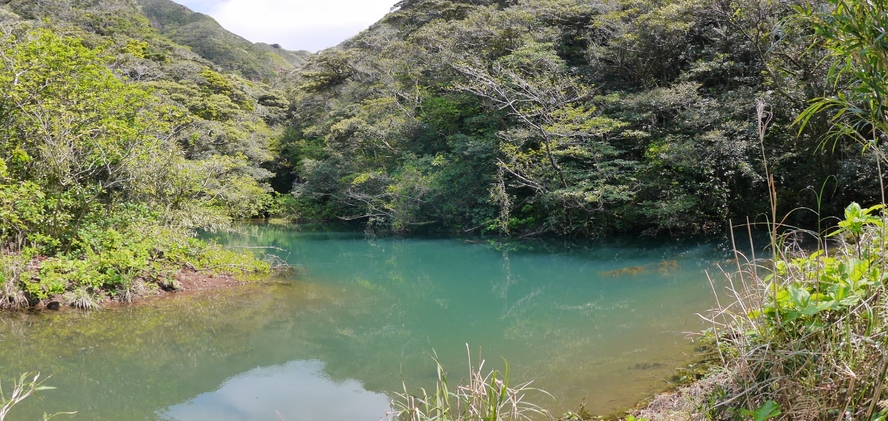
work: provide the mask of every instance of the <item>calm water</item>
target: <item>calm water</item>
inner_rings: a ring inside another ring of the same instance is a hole
[[[607,413],[632,404],[665,386],[665,380],[694,353],[683,332],[704,330],[695,314],[713,306],[714,300],[704,271],[721,257],[714,244],[646,246],[618,245],[584,246],[529,242],[498,246],[455,239],[368,239],[359,234],[304,230],[293,226],[255,226],[224,239],[233,246],[273,246],[284,250],[274,252],[299,269],[295,279],[144,302],[138,305],[87,313],[0,315],[0,373],[5,381],[25,371],[41,371],[58,390],[43,392],[44,401],[32,401],[13,411],[8,420],[35,419],[44,411],[78,410],[75,420],[159,419],[164,420],[381,420],[386,416],[392,391],[401,391],[402,379],[411,389],[432,386],[436,371],[431,356],[437,354],[454,382],[465,375],[468,343],[475,362],[480,352],[488,368],[501,368],[508,359],[514,381],[534,380],[533,384],[556,397],[535,396],[535,401],[557,413],[577,409],[583,399],[591,413]]]

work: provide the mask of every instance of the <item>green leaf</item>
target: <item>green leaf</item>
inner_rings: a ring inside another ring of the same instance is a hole
[[[745,416],[751,416],[753,421],[764,421],[777,416],[781,414],[780,406],[775,401],[769,400],[753,411],[745,409],[740,412]]]

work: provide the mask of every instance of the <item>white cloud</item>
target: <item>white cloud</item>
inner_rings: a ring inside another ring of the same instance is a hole
[[[391,411],[389,397],[383,394],[367,391],[360,382],[350,379],[335,383],[324,371],[324,363],[311,359],[310,361],[292,361],[283,365],[256,368],[229,379],[214,391],[201,394],[187,402],[170,407],[158,413],[163,419],[174,420],[254,421],[277,419],[274,415],[276,410],[280,418],[291,420],[346,420],[369,421],[378,420]]]
[[[185,5],[212,16],[225,28],[254,42],[279,43],[286,49],[315,51],[333,46],[365,29],[385,15],[398,0],[179,0]]]

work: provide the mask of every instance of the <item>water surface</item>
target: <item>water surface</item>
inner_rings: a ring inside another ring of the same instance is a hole
[[[298,267],[296,278],[231,289],[206,292],[89,313],[45,314],[8,314],[0,316],[0,372],[6,380],[24,371],[41,371],[58,390],[44,392],[45,401],[33,401],[14,411],[11,419],[32,419],[43,411],[77,410],[76,420],[145,419],[198,420],[384,420],[392,391],[401,391],[402,381],[412,388],[433,386],[435,366],[431,356],[436,354],[455,382],[466,374],[468,343],[474,362],[483,357],[487,368],[502,368],[507,359],[514,381],[529,381],[556,397],[536,396],[534,400],[557,413],[577,409],[584,399],[591,413],[607,413],[630,405],[665,386],[668,379],[694,353],[685,332],[705,329],[695,314],[715,304],[705,273],[720,256],[713,243],[581,245],[536,241],[497,245],[460,239],[366,239],[362,234],[307,229],[303,227],[251,225],[223,240],[233,247],[277,247],[265,250]]]

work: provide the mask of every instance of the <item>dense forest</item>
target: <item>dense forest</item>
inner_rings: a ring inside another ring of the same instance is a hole
[[[879,157],[883,147],[872,124],[836,125],[855,113],[811,112],[811,100],[858,98],[856,80],[808,18],[828,9],[829,2],[663,0],[403,0],[384,19],[340,45],[314,55],[248,41],[222,29],[213,19],[167,0],[0,0],[0,132],[0,239],[3,245],[4,306],[18,306],[67,291],[88,304],[106,294],[138,295],[142,280],[169,280],[168,269],[210,254],[193,239],[197,229],[224,229],[237,219],[272,216],[301,221],[357,221],[376,234],[437,232],[527,236],[681,235],[724,232],[727,222],[780,220],[788,224],[812,227],[853,201],[872,204],[881,198]]]
[[[129,1],[25,1],[1,2],[0,11],[0,236],[3,250],[0,277],[3,293],[0,307],[20,307],[63,295],[65,301],[81,307],[94,307],[109,296],[126,301],[151,292],[155,287],[176,288],[174,274],[181,267],[210,271],[245,272],[268,269],[263,262],[195,240],[196,229],[225,229],[234,221],[264,212],[273,201],[267,182],[289,103],[282,91],[270,87],[299,64],[305,53],[288,52],[271,46],[246,49],[251,44],[173,2],[146,1],[144,5]],[[142,11],[148,11],[155,24],[174,34],[203,33],[189,47],[176,43],[154,27]],[[217,55],[203,57],[194,51],[211,51]]]
[[[827,3],[795,1],[601,0],[468,1],[404,0],[379,23],[339,46],[312,57],[298,76],[291,95],[292,118],[281,142],[281,166],[294,171],[277,174],[275,188],[282,191],[293,182],[297,216],[308,219],[350,219],[366,221],[372,228],[397,232],[436,230],[471,233],[536,234],[595,236],[614,234],[679,234],[723,232],[729,221],[759,220],[769,211],[769,177],[774,177],[779,217],[788,223],[813,227],[819,218],[836,215],[852,200],[873,204],[880,198],[876,154],[867,152],[849,136],[831,136],[830,114],[815,114],[804,126],[792,124],[813,98],[837,96],[848,88],[846,79],[827,80],[835,63],[802,15]]]

